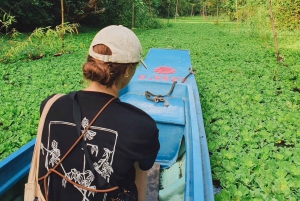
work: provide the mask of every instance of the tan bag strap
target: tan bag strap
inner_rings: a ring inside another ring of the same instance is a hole
[[[38,177],[39,160],[40,152],[40,148],[42,133],[44,125],[45,120],[49,110],[55,101],[59,98],[65,94],[56,94],[58,95],[54,95],[51,99],[50,98],[47,102],[42,112],[42,115],[41,115],[38,127],[38,130],[35,145],[33,155],[31,163],[30,168],[28,179],[28,183],[34,183],[34,181],[37,181]]]
[[[116,97],[113,97],[103,106],[90,123],[85,129],[80,136],[70,148],[66,153],[54,167],[50,169],[49,170],[45,175],[37,179],[40,181],[40,180],[44,180],[44,188],[46,200],[48,200],[47,190],[46,185],[46,180],[50,173],[51,174],[53,172],[60,176],[67,181],[74,185],[78,187],[89,191],[96,192],[104,193],[113,191],[118,189],[118,186],[112,188],[101,190],[94,189],[85,187],[85,186],[80,185],[70,180],[66,177],[61,174],[57,171],[55,170],[62,162],[68,155],[78,143],[82,138],[86,132],[87,132],[90,127],[102,112]]]

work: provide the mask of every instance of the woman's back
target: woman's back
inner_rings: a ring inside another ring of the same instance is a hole
[[[129,104],[121,102],[119,99],[115,99],[107,106],[86,133],[83,138],[82,142],[79,142],[62,163],[55,169],[70,180],[85,187],[98,189],[105,189],[115,186],[119,186],[135,193],[136,189],[134,184],[135,174],[134,163],[137,162],[142,170],[147,170],[151,168],[155,160],[159,148],[158,133],[154,120],[147,114],[141,110]],[[48,114],[45,123],[42,138],[39,172],[39,177],[45,175],[65,154],[79,137],[74,118],[74,114],[73,101],[70,95],[65,95],[55,102]],[[48,196],[49,200],[103,200],[104,193],[95,193],[75,186],[56,174],[50,174],[47,180],[48,192]],[[89,91],[77,91],[75,98],[81,111],[81,133],[99,111],[113,96],[105,93]],[[44,183],[40,182],[41,189],[44,189]],[[43,106],[48,99],[46,99],[41,106]],[[111,197],[109,193],[107,197]]]

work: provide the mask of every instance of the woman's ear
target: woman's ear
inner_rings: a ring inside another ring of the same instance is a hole
[[[131,70],[130,72],[130,67],[128,64],[128,67],[127,65],[124,73],[124,77],[127,78],[131,75],[130,74]]]
[[[130,75],[128,76],[132,77],[136,70],[136,65],[132,64],[129,64],[126,66],[125,75]]]
[[[129,75],[130,69],[130,65],[128,65],[126,66],[125,75]]]

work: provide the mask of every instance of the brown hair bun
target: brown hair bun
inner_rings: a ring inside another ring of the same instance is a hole
[[[82,69],[84,78],[91,81],[95,81],[110,88],[112,85],[116,83],[119,77],[124,75],[127,67],[132,66],[136,67],[137,63],[134,63],[134,65],[125,64],[121,64],[108,62],[104,62],[93,58],[89,55],[88,54],[87,61],[83,66]],[[101,44],[93,47],[94,52],[105,55],[112,55],[110,48],[105,45]]]

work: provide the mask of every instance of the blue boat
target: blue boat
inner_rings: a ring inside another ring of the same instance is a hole
[[[121,101],[132,104],[148,113],[156,121],[159,132],[159,138],[161,145],[156,161],[159,168],[159,177],[156,201],[214,201],[214,196],[209,156],[198,89],[192,69],[189,52],[188,50],[161,49],[152,48],[148,52],[144,61],[147,65],[148,69],[139,67],[131,81],[119,94]],[[0,201],[12,201],[23,200],[23,195],[24,183],[26,182],[31,160],[35,140],[33,140],[0,162]],[[146,200],[154,200],[150,198]]]

